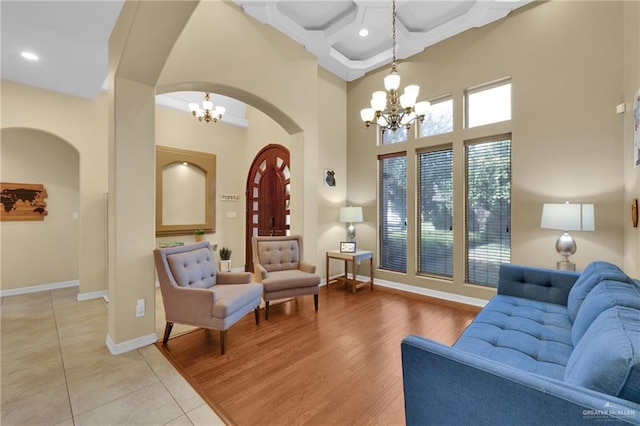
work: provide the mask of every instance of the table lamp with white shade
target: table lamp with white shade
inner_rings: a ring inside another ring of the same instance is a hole
[[[363,212],[362,207],[353,207],[341,207],[339,221],[345,223],[350,223],[347,227],[347,234],[350,242],[354,242],[356,233],[354,223],[358,223],[363,222]]]
[[[568,231],[595,231],[594,218],[594,204],[571,204],[567,202],[563,204],[559,203],[545,203],[543,206],[540,228],[563,230],[563,234],[556,240],[556,250],[562,256],[561,260],[557,262],[557,269],[575,271],[575,264],[569,260],[569,256],[575,254],[577,247],[575,240],[569,235]]]

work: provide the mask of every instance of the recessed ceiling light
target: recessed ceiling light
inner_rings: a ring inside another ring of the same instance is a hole
[[[31,52],[26,51],[22,51],[24,52],[21,52],[21,56],[26,59],[33,61],[35,61],[39,60],[39,57],[35,54]]]
[[[369,33],[368,29],[364,28],[360,30],[358,34],[359,34],[360,37],[367,37]]]

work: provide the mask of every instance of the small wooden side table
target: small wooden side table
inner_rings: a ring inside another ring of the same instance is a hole
[[[357,289],[363,286],[370,285],[371,290],[373,290],[374,272],[373,251],[358,250],[354,253],[343,253],[338,250],[326,251],[326,285],[328,290],[329,285],[333,283],[340,282],[351,285],[352,291],[355,295]],[[340,260],[344,260],[344,275],[335,279],[330,279],[329,274],[329,264],[331,259]],[[370,264],[370,281],[360,281],[356,279],[357,262],[369,260]],[[348,278],[348,267],[349,261],[352,265],[352,279]]]

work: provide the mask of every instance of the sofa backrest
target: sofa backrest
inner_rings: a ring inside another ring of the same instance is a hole
[[[594,289],[596,285],[605,280],[625,282],[633,285],[633,280],[626,275],[620,268],[613,264],[603,261],[594,261],[588,265],[570,290],[567,301],[567,307],[570,320],[574,323],[580,307],[590,291]]]
[[[580,276],[575,272],[560,271],[506,263],[500,265],[498,285],[498,294],[524,298],[534,300],[547,302],[562,305],[566,305],[569,291]]]
[[[588,294],[585,298],[579,309],[571,330],[573,346],[576,346],[587,330],[596,319],[600,315],[607,310],[616,306],[622,306],[637,309],[639,313],[638,318],[640,322],[640,287],[635,285],[624,282],[605,280],[596,285]]]
[[[299,269],[302,253],[302,236],[291,236],[289,237],[254,237],[254,260],[264,267],[267,272],[272,272]]]
[[[168,272],[173,280],[172,285],[176,285],[180,287],[209,288],[216,284],[216,268],[214,256],[210,249],[209,243],[205,242],[200,244],[160,250],[168,268]]]
[[[572,384],[622,398],[640,404],[640,310],[621,306],[616,306],[605,311],[596,318],[575,347],[567,363],[565,374],[565,381]]]

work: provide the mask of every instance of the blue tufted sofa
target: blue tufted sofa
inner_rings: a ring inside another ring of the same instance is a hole
[[[616,423],[640,425],[640,281],[631,279],[616,266],[606,262],[599,261],[589,264],[582,273],[551,270],[507,264],[501,265],[497,294],[478,315],[452,347],[413,335],[404,338],[401,345],[406,425],[560,425]]]

